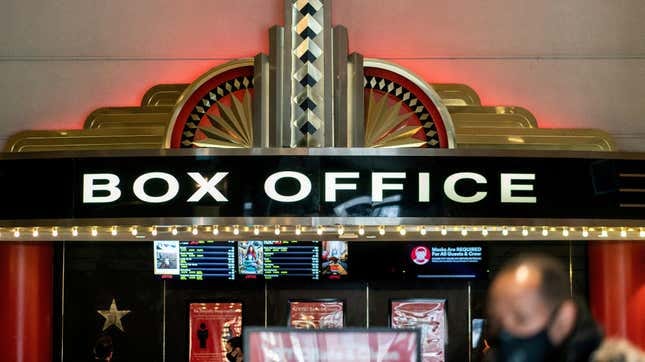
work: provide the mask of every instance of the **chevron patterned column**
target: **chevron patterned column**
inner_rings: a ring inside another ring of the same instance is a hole
[[[331,38],[326,30],[330,29],[328,7],[319,0],[288,0],[290,15],[287,19],[285,37],[290,38],[285,40],[285,51],[291,53],[285,59],[287,68],[291,64],[290,79],[290,147],[320,147],[325,145],[325,138],[333,135],[326,135],[324,129],[324,121],[332,121],[328,115],[331,105],[324,102],[330,95],[326,95],[326,76],[330,58],[327,53],[330,48]]]

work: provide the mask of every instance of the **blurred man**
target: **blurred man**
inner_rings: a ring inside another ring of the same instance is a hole
[[[108,362],[112,360],[113,351],[113,347],[112,338],[107,335],[101,335],[97,340],[93,352],[94,357],[94,361]]]
[[[599,348],[603,338],[601,330],[591,318],[584,308],[575,302],[570,294],[569,276],[563,265],[555,259],[547,256],[524,256],[514,260],[504,267],[495,278],[489,291],[489,314],[494,342],[488,359],[494,361],[527,362],[537,361],[568,362],[589,361],[594,351]]]
[[[229,362],[243,362],[243,357],[242,338],[238,336],[229,339],[226,344],[226,357]]]

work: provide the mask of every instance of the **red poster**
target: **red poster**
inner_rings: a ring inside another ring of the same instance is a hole
[[[252,329],[245,332],[246,343],[245,356],[245,362],[261,362],[270,361],[293,362],[404,362],[417,362],[419,355],[419,331],[402,330],[398,331],[370,329],[320,330],[268,329]]]
[[[447,331],[445,308],[445,300],[413,300],[400,300],[391,302],[391,324],[392,328],[419,328],[421,331],[421,340],[422,362],[445,362],[445,347]]]
[[[189,362],[227,362],[225,345],[226,341],[232,337],[241,335],[242,321],[242,303],[191,303],[189,306]]]
[[[289,301],[289,327],[301,329],[315,329],[338,328],[343,328],[344,324],[343,302],[338,300],[324,300],[318,301],[313,300],[309,301]]]

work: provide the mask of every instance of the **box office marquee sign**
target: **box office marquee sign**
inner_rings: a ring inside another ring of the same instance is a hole
[[[151,151],[105,157],[96,153],[77,157],[58,154],[55,158],[34,158],[5,155],[0,161],[1,194],[0,219],[14,222],[30,219],[173,218],[308,218],[337,218],[360,217],[377,224],[388,218],[530,218],[645,219],[645,194],[631,191],[645,188],[645,164],[641,160],[616,158],[618,154],[593,154],[602,157],[587,158],[578,152],[554,159],[554,153],[543,153],[543,157],[521,157],[514,153],[496,152],[490,155],[459,151],[416,150],[320,149],[314,150],[273,150],[252,151],[179,150]]]

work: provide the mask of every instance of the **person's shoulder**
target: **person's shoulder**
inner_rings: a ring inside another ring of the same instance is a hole
[[[604,340],[597,350],[592,354],[591,359],[592,362],[645,362],[645,353],[625,339],[613,338],[609,338]]]

